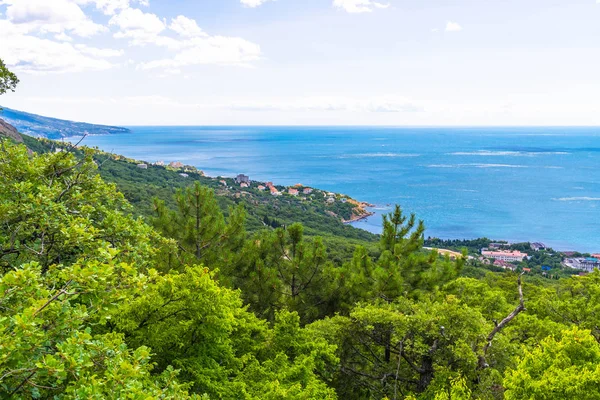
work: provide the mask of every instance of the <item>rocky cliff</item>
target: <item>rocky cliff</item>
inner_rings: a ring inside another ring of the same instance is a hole
[[[24,140],[15,127],[9,124],[2,119],[0,119],[0,136],[8,137],[20,143]]]

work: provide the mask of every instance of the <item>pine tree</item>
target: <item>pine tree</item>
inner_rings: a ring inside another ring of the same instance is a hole
[[[177,210],[169,210],[164,202],[156,199],[154,201],[155,217],[152,222],[155,227],[164,235],[175,240],[177,244],[177,259],[182,263],[196,263],[201,262],[214,268],[222,267],[226,269],[234,267],[238,259],[237,252],[242,248],[246,236],[244,227],[245,213],[242,205],[229,210],[229,217],[226,221],[219,207],[213,191],[209,188],[202,186],[198,181],[184,190],[178,190],[175,196]]]

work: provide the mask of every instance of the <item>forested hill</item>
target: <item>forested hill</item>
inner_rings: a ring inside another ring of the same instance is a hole
[[[11,109],[7,108],[3,108],[0,112],[0,118],[12,125],[21,133],[37,137],[43,137],[53,139],[59,139],[64,137],[75,136],[86,134],[117,134],[130,133],[129,129],[125,128],[110,126],[98,125],[86,123],[70,121],[47,117]]]

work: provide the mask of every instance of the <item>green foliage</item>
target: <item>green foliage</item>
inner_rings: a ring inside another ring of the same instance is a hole
[[[242,205],[230,210],[227,224],[220,210],[212,190],[196,182],[184,190],[178,190],[175,196],[177,207],[175,211],[169,210],[163,201],[156,199],[154,207],[156,216],[152,221],[154,226],[166,236],[175,239],[178,244],[176,258],[184,263],[203,262],[216,268],[221,265],[234,263],[234,255],[242,248],[245,237],[244,225],[245,213]]]
[[[0,269],[7,270],[12,266],[34,261],[39,263],[44,273],[51,265],[71,263],[84,255],[89,261],[102,256],[102,244],[108,243],[119,249],[119,260],[139,263],[140,267],[147,265],[152,257],[152,230],[143,223],[125,214],[130,209],[128,204],[112,185],[106,185],[96,173],[96,166],[89,155],[80,160],[67,152],[30,157],[24,146],[14,146],[4,142],[0,150],[0,251]]]
[[[4,94],[8,91],[12,91],[14,92],[19,82],[19,80],[16,75],[9,70],[6,66],[4,62],[0,58],[0,95]]]
[[[358,301],[369,299],[383,299],[390,302],[401,296],[417,297],[422,293],[433,291],[445,283],[457,277],[465,263],[463,258],[453,261],[448,258],[441,258],[435,251],[429,252],[422,251],[424,226],[422,221],[417,224],[414,214],[407,218],[398,205],[391,214],[383,217],[384,228],[380,243],[381,253],[376,262],[371,258],[366,248],[362,247],[357,247],[352,261],[345,267],[344,274],[345,284],[348,288],[346,304],[353,304]]]
[[[327,260],[327,252],[320,237],[305,240],[302,225],[294,224],[286,228],[279,228],[274,231],[265,231],[249,242],[243,252],[244,256],[239,266],[229,273],[233,276],[235,287],[241,288],[243,295],[251,305],[251,309],[261,316],[272,319],[276,310],[284,308],[297,311],[305,323],[321,317],[327,313],[328,295],[333,283],[332,266]]]
[[[322,339],[315,338],[309,331],[300,328],[299,315],[284,311],[276,314],[275,322],[272,330],[268,331],[264,340],[264,345],[260,350],[257,359],[248,359],[242,375],[238,376],[239,381],[246,383],[249,392],[257,399],[337,399],[336,391],[330,386],[326,384],[330,379],[338,362],[335,352],[335,348]]]
[[[448,380],[464,375],[474,380],[477,375],[477,354],[473,351],[481,344],[485,332],[489,327],[480,313],[465,306],[455,298],[451,296],[433,302],[416,302],[400,299],[396,302],[357,306],[349,317],[339,317],[314,323],[312,329],[325,333],[325,337],[338,344],[341,367],[338,386],[340,396],[347,398],[364,398],[356,393],[370,393],[379,397],[397,398],[399,393],[427,394],[428,398]]]
[[[381,247],[383,251],[387,251],[395,254],[408,255],[423,246],[423,234],[425,230],[423,221],[416,222],[416,215],[411,213],[410,217],[406,217],[403,213],[399,205],[396,205],[394,211],[388,215],[384,215],[383,220],[383,232],[381,236]]]
[[[125,299],[132,288],[143,285],[143,277],[135,274],[135,270],[129,265],[115,262],[113,249],[104,248],[104,260],[91,262],[81,260],[68,267],[61,268],[53,267],[44,274],[38,263],[26,264],[7,273],[0,278],[0,347],[2,351],[0,358],[0,395],[15,398],[45,398],[61,393],[64,398],[104,398],[108,396],[119,397],[126,394],[132,398],[160,397],[165,398],[187,398],[186,386],[175,383],[177,373],[171,368],[156,376],[150,375],[153,368],[149,358],[150,350],[143,346],[131,351],[120,334],[93,334],[94,325],[110,319],[115,309],[115,304]]]
[[[169,272],[162,249],[172,247],[173,241],[164,239],[141,221],[128,216],[129,206],[112,185],[105,184],[96,173],[96,165],[90,157],[78,158],[67,152],[30,156],[24,147],[2,142],[0,149],[0,223],[0,259],[2,267],[0,279],[0,397],[21,398],[189,398],[188,389],[199,395],[211,394],[214,398],[259,399],[268,385],[271,399],[285,394],[299,399],[335,398],[335,393],[324,381],[336,362],[333,346],[308,336],[300,327],[297,315],[271,327],[246,310],[237,292],[220,287],[206,267],[184,265]],[[292,332],[296,344],[291,347],[287,336],[281,337],[286,332]]]
[[[544,300],[536,304],[539,314],[547,317],[556,322],[566,324],[574,324],[583,329],[589,329],[596,340],[600,342],[600,271],[596,271],[584,277],[578,276],[562,279],[554,289],[544,291]]]
[[[465,378],[457,378],[452,380],[450,390],[442,390],[436,393],[435,400],[470,400],[472,393],[468,387]]]
[[[546,338],[537,346],[532,349],[525,348],[516,368],[509,371],[506,375],[504,382],[506,389],[505,396],[506,400],[521,399],[596,399],[600,398],[600,346],[589,331],[573,328],[563,332],[562,337],[559,341],[553,337]]]

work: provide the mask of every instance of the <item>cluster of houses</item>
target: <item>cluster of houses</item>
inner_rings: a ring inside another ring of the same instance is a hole
[[[336,202],[337,195],[336,194],[331,192],[327,193],[324,192],[323,194],[326,199],[326,203],[328,204],[332,204]],[[343,203],[349,202],[347,197],[343,197],[339,200]]]
[[[593,254],[589,257],[567,258],[563,263],[568,267],[586,272],[591,272],[595,269],[600,269],[600,254]]]
[[[266,182],[266,183],[259,185],[258,185],[257,189],[260,191],[264,191],[268,189],[273,196],[281,196],[282,194],[274,185],[272,182]]]
[[[256,185],[256,189],[262,192],[268,190],[272,196],[282,196],[284,193],[293,196],[298,196],[301,194],[306,196],[310,195],[314,192],[314,188],[306,187],[300,183],[281,191],[271,182],[267,182]],[[233,180],[235,185],[237,185],[241,188],[248,188],[252,187],[252,182],[249,176],[244,174],[238,174]],[[329,193],[323,192],[327,204],[332,204],[336,202],[337,195],[334,193]],[[185,170],[186,166],[179,162],[172,162],[167,166],[174,168]],[[222,179],[218,182],[227,188],[227,180]],[[343,197],[339,200],[343,203],[347,202],[349,198]],[[146,169],[149,167],[144,163],[144,166],[138,165],[138,167]],[[164,162],[160,161],[154,164],[164,166]],[[182,176],[187,176],[187,174],[181,173]],[[306,200],[306,197],[301,199]]]
[[[298,196],[300,194],[309,195],[313,193],[313,189],[300,184],[297,184],[292,187],[287,188],[287,194],[294,196]],[[271,182],[266,182],[257,186],[257,190],[262,191],[270,190],[271,195],[276,196],[280,196],[284,194]],[[242,188],[247,188],[251,186],[251,181],[249,176],[242,174],[238,174],[234,180],[235,184],[239,185]],[[226,181],[221,181],[222,184]]]

